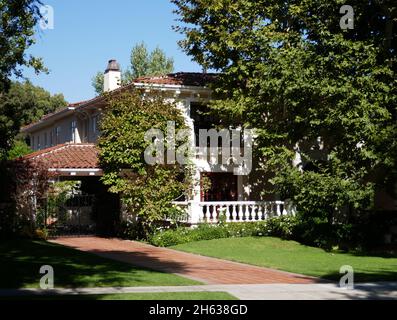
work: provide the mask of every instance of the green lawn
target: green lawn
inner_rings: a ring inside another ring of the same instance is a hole
[[[340,278],[339,270],[342,265],[351,265],[354,269],[354,277],[356,282],[373,281],[397,281],[397,257],[368,256],[337,252],[327,252],[321,249],[312,247],[305,246],[293,241],[286,241],[278,238],[266,237],[247,237],[245,238],[229,238],[195,242],[173,246],[174,249],[215,257],[283,270],[327,279],[336,280]]]
[[[224,292],[167,292],[165,293],[138,293],[116,294],[90,295],[72,295],[38,296],[33,296],[25,297],[21,296],[15,297],[0,297],[0,300],[238,300],[233,296]]]
[[[41,276],[39,270],[42,265],[51,265],[54,269],[54,283],[55,287],[79,287],[114,286],[140,286],[189,285],[200,284],[198,282],[175,275],[134,267],[128,264],[123,263],[104,258],[91,254],[43,241],[14,240],[0,243],[0,288],[39,287],[39,283]]]

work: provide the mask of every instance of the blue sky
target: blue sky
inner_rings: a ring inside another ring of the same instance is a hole
[[[59,0],[43,0],[44,3],[52,6],[54,10],[54,29],[43,30],[36,35],[37,43],[28,50],[29,54],[42,57],[46,66],[50,71],[49,75],[42,74],[38,76],[28,69],[25,74],[35,85],[39,85],[52,93],[63,93],[68,102],[75,102],[91,98],[95,95],[91,83],[92,76],[98,71],[104,71],[108,60],[112,58],[117,59],[123,68],[128,66],[131,48],[138,42],[144,41],[150,50],[154,49],[157,45],[165,51],[167,55],[174,58],[175,71],[201,71],[200,66],[193,62],[177,45],[177,41],[182,39],[182,35],[176,33],[171,27],[175,24],[176,15],[172,13],[174,7],[169,0]]]

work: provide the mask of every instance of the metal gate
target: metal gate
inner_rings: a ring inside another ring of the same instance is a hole
[[[65,200],[61,202],[54,201],[48,198],[43,199],[41,206],[43,215],[42,219],[42,223],[48,231],[50,236],[83,235],[96,234],[96,226],[94,209],[95,201],[95,195],[76,194],[72,194]]]

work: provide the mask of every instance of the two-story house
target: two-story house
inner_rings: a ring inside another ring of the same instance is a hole
[[[96,143],[100,133],[98,124],[102,111],[106,106],[102,95],[89,100],[71,104],[64,108],[45,116],[39,121],[24,127],[22,131],[27,137],[34,152],[25,157],[29,159],[44,161],[52,171],[57,173],[59,179],[81,179],[85,181],[95,181],[94,193],[99,187],[100,183],[98,177],[102,176],[102,171],[98,164]],[[195,177],[194,194],[191,199],[176,199],[176,204],[187,209],[186,221],[193,224],[202,221],[218,221],[220,211],[225,214],[228,221],[243,221],[262,220],[271,215],[278,215],[285,214],[292,210],[275,196],[262,198],[260,190],[264,187],[256,184],[255,168],[247,175],[234,173],[235,166],[207,159],[197,155],[192,161],[195,167]],[[159,90],[169,99],[174,101],[185,117],[186,123],[190,129],[194,143],[198,147],[198,134],[200,129],[210,129],[215,120],[200,112],[211,98],[211,91],[207,85],[216,78],[216,74],[204,73],[192,73],[180,72],[157,77],[142,77],[125,86],[120,86],[120,69],[118,63],[114,60],[110,60],[104,74],[104,92],[111,91],[115,93],[134,88],[142,88],[148,93]],[[204,191],[202,182],[205,178],[211,186]],[[93,192],[92,187],[88,187],[87,192]]]

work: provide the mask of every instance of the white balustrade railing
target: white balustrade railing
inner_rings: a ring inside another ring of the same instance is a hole
[[[243,222],[262,221],[272,217],[276,217],[286,215],[295,215],[295,210],[293,206],[290,202],[278,201],[212,201],[204,202],[187,201],[183,202],[174,202],[173,204],[179,207],[186,212],[187,215],[178,220],[194,224],[200,223],[202,222],[215,223],[222,219],[227,222]]]

